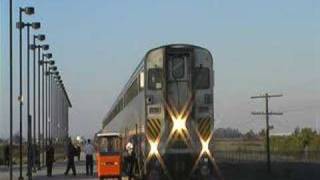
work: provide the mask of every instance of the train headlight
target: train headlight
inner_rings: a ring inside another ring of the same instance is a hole
[[[154,141],[150,141],[150,154],[153,155],[157,154],[158,152],[158,142],[156,141],[152,142]]]
[[[209,147],[209,145],[211,138],[209,138],[205,140],[201,138],[200,139],[202,146],[201,155],[205,153],[208,154],[210,154]]]
[[[183,118],[182,115],[179,115],[177,118],[173,117],[172,116],[173,124],[173,131],[176,131],[181,132],[181,131],[186,129],[186,118]]]

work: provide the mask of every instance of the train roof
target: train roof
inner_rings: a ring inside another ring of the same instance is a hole
[[[209,51],[209,50],[200,46],[198,46],[190,44],[186,44],[180,43],[182,44],[177,43],[175,44],[170,44],[164,45],[151,49],[147,52],[145,56],[146,56],[151,52],[158,49],[165,48],[180,48],[184,47],[195,48],[203,49],[204,50]]]

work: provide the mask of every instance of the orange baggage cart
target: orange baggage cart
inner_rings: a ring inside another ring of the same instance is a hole
[[[96,156],[97,170],[97,174],[99,179],[112,178],[116,178],[121,179],[121,169],[122,165],[121,160],[122,159],[121,152],[121,138],[120,133],[98,133],[96,139],[97,147]]]

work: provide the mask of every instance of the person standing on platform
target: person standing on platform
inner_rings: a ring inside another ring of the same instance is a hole
[[[71,139],[70,139],[67,146],[67,168],[65,173],[64,174],[64,175],[68,175],[68,173],[71,167],[74,176],[76,176],[76,172],[74,158],[76,151],[76,150],[73,144],[72,143]]]
[[[79,162],[80,160],[81,152],[81,148],[79,144],[77,145],[76,146],[76,155],[78,159]]]
[[[129,171],[129,175],[128,173],[129,178],[127,179],[132,180],[130,179],[134,178],[134,168],[136,164],[136,155],[134,149],[134,145],[130,142],[126,145],[126,149],[128,153],[128,159]]]
[[[52,142],[50,139],[49,144],[46,150],[46,160],[47,172],[47,176],[50,177],[52,176],[52,172],[53,164],[55,160],[54,159],[54,154],[55,150],[52,144]]]
[[[89,175],[93,176],[93,155],[95,151],[95,149],[93,145],[92,146],[91,141],[92,140],[88,139],[86,144],[84,150],[86,157],[86,175],[87,175],[91,174]]]

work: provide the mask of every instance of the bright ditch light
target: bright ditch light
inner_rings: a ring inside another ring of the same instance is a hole
[[[205,140],[201,138],[200,139],[202,147],[201,154],[200,152],[201,155],[206,154],[210,156],[211,156],[211,154],[209,150],[209,145],[211,138],[209,138],[206,140]]]
[[[158,142],[156,141],[151,141],[149,142],[150,144],[150,155],[154,155],[158,154]]]
[[[172,131],[175,131],[173,132],[178,131],[180,133],[182,133],[183,130],[187,130],[186,125],[186,121],[187,119],[182,117],[182,115],[179,115],[177,118],[173,117],[171,117],[173,121],[173,127]]]
[[[213,165],[213,170],[216,174],[216,175],[219,180],[223,180],[223,178],[219,169],[214,158],[213,154],[211,154],[209,147],[210,142],[212,139],[213,135],[213,131],[212,131],[207,139],[202,138],[202,137],[199,132],[200,131],[196,131],[201,143],[201,151],[194,165],[190,174],[191,175],[195,170],[199,164],[199,163],[202,158],[203,157],[207,157]]]
[[[147,135],[147,139],[150,145],[150,150],[147,157],[146,162],[148,163],[152,157],[156,157],[159,162],[160,162],[162,168],[166,173],[167,171],[164,161],[161,156],[158,150],[158,146],[160,141],[160,137],[159,137],[155,140],[151,140]]]
[[[183,141],[185,141],[187,145],[190,145],[188,141],[186,140],[189,139],[190,141],[190,136],[187,127],[187,121],[191,112],[193,104],[193,96],[190,96],[187,101],[184,105],[180,111],[178,111],[176,107],[170,101],[165,103],[165,106],[168,113],[172,121],[173,125],[166,144],[168,144],[171,139],[174,139],[180,136],[181,138],[182,136]]]

